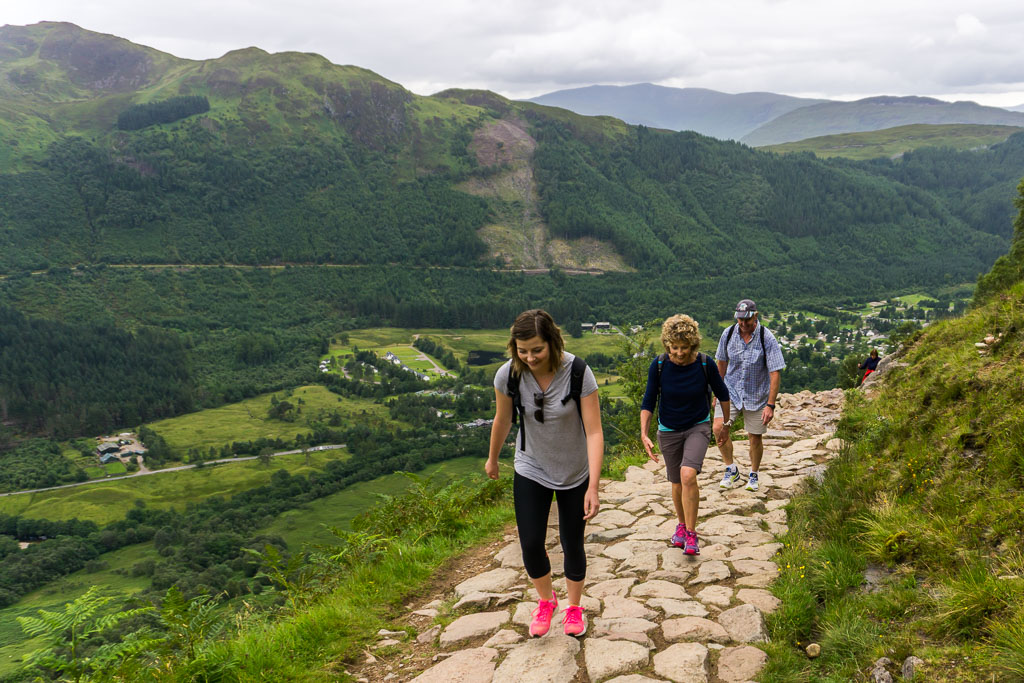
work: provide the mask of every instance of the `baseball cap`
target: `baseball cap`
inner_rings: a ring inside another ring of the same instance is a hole
[[[757,313],[757,308],[755,302],[748,299],[744,299],[737,304],[735,310],[735,319],[745,319],[751,317]]]

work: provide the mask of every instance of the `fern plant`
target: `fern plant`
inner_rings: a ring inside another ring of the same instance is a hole
[[[124,661],[161,643],[164,639],[151,637],[145,632],[135,633],[118,642],[108,643],[91,652],[86,652],[85,643],[91,638],[104,633],[126,620],[153,611],[152,606],[104,613],[102,609],[115,598],[100,595],[98,586],[92,586],[86,593],[65,605],[63,611],[38,610],[39,617],[17,617],[19,624],[28,635],[45,639],[47,645],[27,655],[26,661],[28,665],[56,672],[62,680],[80,681],[97,673],[111,671]]]

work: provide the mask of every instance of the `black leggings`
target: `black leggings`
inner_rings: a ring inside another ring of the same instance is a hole
[[[558,506],[559,534],[564,555],[564,573],[567,580],[582,581],[586,578],[586,556],[584,548],[584,499],[589,483],[589,478],[576,487],[566,490],[553,490],[515,472],[513,486],[515,512],[524,565],[530,578],[535,579],[548,575],[551,569],[545,543],[550,508],[553,493]]]

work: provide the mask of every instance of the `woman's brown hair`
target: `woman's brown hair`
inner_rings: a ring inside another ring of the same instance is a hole
[[[510,329],[510,339],[507,345],[507,349],[511,357],[512,365],[511,369],[514,374],[520,375],[529,368],[519,357],[516,345],[516,340],[525,341],[538,336],[549,345],[549,370],[556,371],[561,365],[563,357],[564,343],[560,329],[549,314],[541,309],[532,309],[523,312],[516,318]]]

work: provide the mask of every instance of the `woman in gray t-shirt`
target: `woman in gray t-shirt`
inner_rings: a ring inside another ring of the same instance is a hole
[[[587,630],[580,603],[586,571],[586,557],[583,544],[585,522],[599,512],[598,487],[604,447],[596,380],[590,368],[584,366],[579,404],[570,398],[573,355],[565,351],[560,331],[549,314],[537,308],[520,314],[512,327],[508,348],[511,358],[495,375],[496,412],[491,433],[489,453],[485,469],[489,478],[499,478],[498,457],[517,411],[511,391],[518,377],[518,394],[522,406],[520,428],[516,441],[513,490],[517,525],[525,567],[539,595],[539,607],[534,611],[530,631],[532,636],[545,635],[559,603],[552,589],[551,567],[544,544],[552,497],[556,498],[569,605],[563,615],[563,630],[567,635],[580,636]]]

